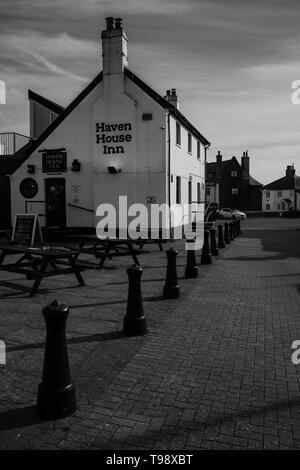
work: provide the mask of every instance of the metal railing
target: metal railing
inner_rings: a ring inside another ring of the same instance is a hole
[[[7,132],[5,133],[0,133],[0,157],[3,156],[13,155],[20,149],[30,141],[32,140],[31,138],[22,134],[11,132]]]

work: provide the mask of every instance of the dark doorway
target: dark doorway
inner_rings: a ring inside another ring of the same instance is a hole
[[[46,206],[46,227],[66,227],[66,204],[65,183],[65,179],[61,178],[50,178],[45,180]]]
[[[9,177],[4,175],[0,175],[0,229],[4,229],[11,228],[11,198],[10,185],[10,181]]]

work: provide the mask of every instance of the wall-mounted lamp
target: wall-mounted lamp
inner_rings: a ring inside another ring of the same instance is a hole
[[[27,173],[32,174],[36,173],[35,172],[35,165],[31,164],[27,165]]]
[[[108,166],[107,169],[108,167],[108,172],[111,174],[116,174],[122,171],[120,170],[122,169],[117,169],[116,167],[112,166]]]
[[[79,159],[74,159],[72,163],[72,165],[71,170],[75,172],[79,172],[81,169],[81,163],[77,160]]]

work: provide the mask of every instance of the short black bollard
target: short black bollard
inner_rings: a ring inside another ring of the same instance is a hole
[[[235,219],[232,223],[231,221],[232,227],[232,234],[233,238],[236,238],[237,237],[236,230],[236,223]]]
[[[204,233],[204,242],[202,250],[201,261],[201,265],[207,264],[211,264],[212,263],[212,259],[210,251],[209,241],[210,235],[208,230],[205,230]]]
[[[210,231],[210,247],[211,255],[215,256],[219,255],[219,251],[217,247],[216,240],[216,230],[213,228],[211,228]]]
[[[225,248],[226,245],[225,244],[223,234],[223,226],[224,225],[220,224],[218,226],[218,248],[221,249]]]
[[[233,227],[232,229],[233,225],[231,221],[229,224],[229,235],[230,241],[233,241],[234,240],[233,233]]]
[[[237,225],[238,235],[242,234],[241,233],[241,225],[240,220],[237,221]]]
[[[229,226],[227,222],[225,222],[224,225],[224,240],[226,244],[230,244],[231,243],[230,241],[229,230]]]
[[[126,314],[124,318],[123,328],[123,332],[128,335],[144,335],[147,331],[147,322],[143,310],[143,305],[141,289],[141,278],[143,270],[141,266],[133,265],[127,269],[127,273],[129,281],[128,295],[127,308]]]
[[[237,238],[240,234],[239,233],[238,220],[236,220],[235,223],[235,235]]]
[[[164,287],[163,292],[163,297],[167,299],[180,298],[180,290],[178,285],[177,276],[176,260],[178,252],[174,248],[170,248],[166,253],[168,262],[167,267],[166,278]]]
[[[195,250],[193,249],[187,249],[190,247],[192,248],[194,245],[194,241],[190,241],[189,243],[187,240],[186,244],[187,250],[187,261],[185,271],[185,277],[186,279],[197,278],[198,276],[198,269],[196,265],[196,261]]]
[[[44,360],[42,381],[38,387],[37,408],[38,414],[41,418],[50,419],[57,419],[65,417],[73,413],[76,409],[76,399],[75,388],[71,381],[65,330],[66,326],[66,321],[70,310],[67,306],[60,304],[55,300],[51,304],[44,307],[42,311],[46,325],[46,338]]]

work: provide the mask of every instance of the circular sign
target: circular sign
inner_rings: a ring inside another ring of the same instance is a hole
[[[36,195],[38,191],[38,185],[34,179],[30,178],[26,178],[21,181],[20,186],[19,188],[21,193],[24,198],[30,199],[36,196]]]

